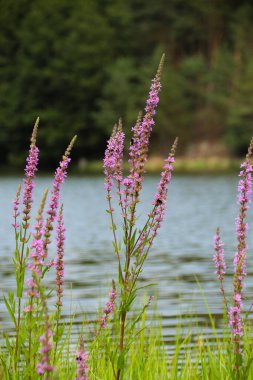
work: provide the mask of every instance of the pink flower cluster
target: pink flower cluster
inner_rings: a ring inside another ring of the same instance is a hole
[[[238,306],[233,306],[228,309],[229,323],[230,328],[231,326],[232,332],[234,337],[239,336],[243,336],[243,329],[241,317],[241,308]]]
[[[121,120],[118,125],[115,126],[112,134],[107,144],[107,148],[105,152],[104,163],[103,168],[104,166],[105,180],[105,189],[109,192],[111,191],[113,184],[113,178],[117,181],[122,181],[122,164],[123,160],[124,140],[125,135],[122,130]]]
[[[53,334],[50,327],[48,311],[45,298],[44,300],[43,298],[43,304],[45,316],[45,332],[44,334],[40,336],[40,341],[42,345],[40,352],[41,356],[41,360],[38,364],[37,369],[38,374],[41,375],[54,371],[54,367],[50,364],[50,354],[52,347],[51,339],[53,335]]]
[[[28,286],[27,296],[32,297],[38,298],[39,296],[37,280],[41,278],[42,271],[42,267],[44,262],[45,254],[43,246],[44,221],[42,216],[47,196],[48,191],[45,191],[40,206],[36,219],[36,223],[34,227],[33,240],[30,246],[29,258],[30,260],[28,264],[28,268],[32,271],[32,277],[25,282]],[[25,308],[25,311],[28,312],[32,310],[32,304]]]
[[[116,289],[114,284],[113,283],[113,287],[110,293],[109,294],[109,301],[106,302],[106,306],[103,310],[104,315],[101,317],[100,321],[100,325],[103,329],[104,328],[108,325],[107,324],[109,317],[113,312],[115,308],[115,302],[117,295]]]
[[[153,222],[150,223],[150,226],[153,231],[152,239],[157,235],[157,231],[160,227],[164,217],[166,205],[166,201],[168,188],[169,182],[170,184],[173,169],[173,165],[175,161],[174,156],[177,144],[177,138],[172,147],[169,157],[165,160],[165,164],[162,171],[160,181],[158,185],[156,194],[155,194],[153,202],[154,208],[152,213],[148,215],[152,218]]]
[[[218,280],[221,281],[224,279],[224,275],[226,270],[226,265],[224,255],[224,249],[223,247],[224,245],[220,238],[220,232],[218,227],[216,234],[214,238],[214,248],[216,253],[215,254],[214,253],[213,260],[215,264],[216,270],[215,272]]]
[[[243,206],[243,210],[245,211],[249,208],[249,204],[251,203],[250,195],[252,194],[252,175],[253,167],[247,159],[241,166],[242,170],[239,174],[240,177],[244,178],[239,181],[238,188],[238,204],[242,206]]]
[[[54,179],[53,184],[53,189],[51,193],[51,198],[49,208],[48,212],[47,210],[48,217],[46,221],[45,234],[44,233],[45,237],[43,244],[44,244],[44,250],[47,256],[47,248],[51,241],[50,240],[51,231],[53,230],[53,223],[55,219],[57,213],[58,205],[59,207],[60,192],[61,184],[63,184],[67,175],[67,171],[68,165],[71,159],[65,154],[62,161],[60,162],[59,166],[56,170]]]
[[[41,347],[40,352],[42,356],[41,360],[38,364],[37,369],[37,371],[39,375],[43,375],[44,373],[53,372],[54,368],[50,363],[49,360],[49,355],[52,348],[52,343],[51,345],[50,339],[52,336],[53,335],[51,330],[48,327],[45,333],[45,334],[40,337],[40,340],[42,344],[42,349]]]
[[[38,158],[39,150],[37,146],[36,146],[34,141],[31,145],[29,152],[29,154],[26,160],[27,162],[24,172],[25,172],[25,176],[29,178],[34,178],[35,174],[35,173],[37,170],[38,162]]]
[[[71,141],[66,151],[62,158],[62,160],[56,170],[53,183],[53,189],[51,192],[51,196],[49,208],[47,212],[48,216],[46,220],[45,230],[44,235],[43,247],[45,252],[45,257],[47,257],[48,249],[48,245],[51,243],[50,238],[52,229],[53,231],[53,226],[59,205],[60,193],[61,186],[64,182],[67,175],[67,171],[70,160],[69,156],[73,146],[76,139],[76,135]],[[49,267],[51,266],[49,263]]]
[[[122,177],[122,166],[123,156],[124,134],[122,130],[121,120],[119,123],[114,129],[110,139],[109,139],[105,153],[104,161],[105,183],[105,188],[108,192],[108,195],[111,199],[111,190],[113,186],[113,178],[118,182],[118,192],[123,213],[126,217],[127,212],[127,208],[135,205],[139,201],[138,196],[141,189],[144,176],[144,167],[148,154],[149,141],[154,123],[153,117],[156,112],[156,108],[159,101],[158,94],[161,88],[160,78],[164,57],[162,59],[158,69],[156,77],[152,81],[151,87],[145,109],[145,114],[142,120],[140,114],[134,127],[132,128],[133,134],[129,151],[130,174],[124,179]]]
[[[25,171],[24,188],[23,201],[24,207],[25,205],[23,212],[24,216],[23,219],[25,223],[25,228],[28,228],[28,222],[30,218],[31,204],[32,206],[33,199],[32,194],[35,184],[34,179],[38,164],[38,158],[39,150],[35,144],[35,140],[34,143],[32,140],[32,142],[27,160]]]
[[[252,145],[251,143],[246,160],[241,166],[242,169],[239,175],[241,178],[238,185],[238,203],[240,206],[240,211],[239,215],[236,219],[236,228],[238,245],[234,260],[234,301],[233,306],[228,310],[229,320],[229,325],[232,329],[234,337],[243,335],[243,329],[241,317],[242,301],[242,291],[244,287],[244,280],[246,276],[246,248],[247,250],[246,239],[248,225],[245,221],[247,211],[251,202],[250,196],[252,192],[252,174],[253,168],[249,161],[251,153]]]
[[[88,371],[89,371],[87,362],[88,360],[89,355],[84,351],[84,345],[83,338],[81,335],[80,340],[79,350],[77,350],[76,354],[76,358],[77,368],[76,373],[77,375],[76,380],[88,380]]]
[[[133,136],[129,150],[130,175],[124,179],[123,184],[125,188],[124,189],[123,207],[131,206],[133,202],[136,203],[138,202],[138,195],[141,189],[144,176],[144,167],[146,160],[147,162],[150,137],[154,123],[153,117],[156,112],[156,108],[158,104],[159,100],[158,94],[161,88],[160,79],[161,69],[162,71],[163,60],[162,60],[156,76],[152,81],[151,87],[145,109],[146,112],[142,121],[140,114],[134,127],[132,128]],[[137,199],[130,199],[128,202],[129,196],[135,196]]]
[[[243,179],[240,179],[238,186],[238,203],[240,206],[240,212],[236,220],[236,226],[238,245],[237,251],[235,255],[234,262],[234,271],[236,274],[238,284],[239,292],[244,286],[243,281],[246,275],[246,251],[247,247],[246,242],[246,237],[248,229],[248,225],[245,221],[246,216],[246,212],[249,208],[251,201],[250,196],[252,192],[252,174],[253,168],[248,159],[241,166],[242,170],[239,175]]]
[[[14,215],[13,213],[14,223],[12,223],[12,225],[15,229],[15,230],[19,228],[20,226],[21,225],[17,222],[17,218],[18,218],[20,214],[19,209],[20,201],[21,185],[19,185],[18,188],[16,195],[16,197],[13,201],[13,209]]]
[[[41,269],[45,255],[43,247],[43,241],[42,237],[43,235],[44,223],[43,219],[41,215],[39,215],[38,219],[37,217],[37,222],[35,226],[35,232],[33,235],[34,238],[31,244],[30,249],[29,258],[33,261],[28,264],[28,268],[39,277],[41,277]]]
[[[64,259],[63,261],[64,250],[65,232],[66,230],[64,226],[63,215],[63,206],[62,206],[59,213],[57,223],[57,256],[55,261],[56,273],[56,280],[58,299],[56,303],[58,306],[62,306],[62,302],[61,299],[63,296],[63,288],[62,288],[64,280],[63,281],[64,275]]]

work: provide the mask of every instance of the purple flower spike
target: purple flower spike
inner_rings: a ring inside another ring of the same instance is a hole
[[[18,188],[16,195],[16,197],[13,201],[13,212],[14,223],[12,223],[12,225],[16,231],[20,226],[21,225],[17,222],[17,218],[18,218],[20,214],[19,209],[20,201],[21,185],[19,185]]]
[[[120,182],[122,179],[122,165],[123,161],[124,139],[125,136],[122,130],[122,123],[120,119],[118,125],[115,125],[111,136],[107,144],[107,148],[105,152],[104,163],[103,168],[104,166],[105,180],[105,188],[110,194],[113,184],[113,179]]]
[[[64,275],[64,262],[63,260],[64,250],[65,232],[66,230],[64,226],[63,215],[63,205],[62,205],[59,212],[57,220],[57,255],[55,263],[56,271],[56,280],[58,299],[56,303],[61,308],[62,304],[61,298],[63,297],[63,288],[62,288],[64,280],[63,281]]]
[[[100,322],[100,326],[101,328],[105,328],[107,325],[108,320],[110,316],[114,311],[115,307],[115,302],[117,295],[115,284],[114,280],[112,283],[112,289],[110,293],[109,294],[109,300],[110,301],[106,302],[106,306],[103,310],[104,315],[101,317]]]
[[[156,236],[158,228],[160,228],[161,222],[163,221],[166,205],[166,200],[167,196],[168,186],[170,182],[173,169],[173,165],[175,161],[174,156],[177,144],[178,139],[176,139],[172,147],[170,154],[166,160],[161,174],[161,178],[153,201],[154,209],[150,215],[153,219],[154,223],[152,224],[152,228],[153,232],[152,239]]]
[[[77,350],[76,354],[76,358],[77,368],[76,373],[77,375],[76,380],[88,380],[88,371],[89,371],[87,363],[88,357],[89,357],[87,353],[85,353],[84,348],[84,343],[82,335],[80,337],[79,350]]]
[[[224,251],[223,247],[224,245],[220,238],[220,231],[218,227],[214,239],[214,248],[216,253],[214,254],[213,259],[213,260],[215,264],[216,270],[215,272],[218,280],[221,281],[224,279],[224,275],[226,270],[226,265],[224,255]]]
[[[53,184],[53,189],[51,193],[51,197],[49,209],[47,213],[48,215],[46,222],[44,237],[43,246],[45,252],[45,256],[47,258],[48,246],[51,242],[50,237],[53,229],[53,225],[55,218],[57,214],[57,210],[59,205],[60,191],[61,186],[64,182],[67,175],[67,171],[68,165],[71,160],[69,156],[73,146],[76,139],[76,135],[70,143],[60,163],[58,168],[56,170],[54,179]]]
[[[26,283],[28,287],[27,296],[32,297],[38,298],[39,294],[36,279],[39,279],[41,276],[41,272],[44,258],[43,239],[42,239],[44,231],[44,222],[42,216],[47,196],[48,192],[47,189],[44,193],[36,219],[36,223],[34,227],[35,230],[33,234],[33,240],[30,246],[29,260],[28,267],[32,272],[32,278],[28,279]]]
[[[227,312],[228,314],[228,301],[225,293],[223,281],[225,273],[226,273],[226,264],[224,254],[224,249],[223,247],[224,245],[220,238],[220,229],[218,228],[217,227],[216,234],[214,237],[214,245],[215,253],[213,257],[213,260],[215,264],[216,269],[215,273],[217,278],[220,282],[220,290],[222,294],[224,299],[224,303],[226,307]]]
[[[37,118],[33,131],[31,139],[31,143],[28,157],[27,158],[27,163],[25,169],[24,189],[23,200],[24,207],[23,214],[24,228],[27,229],[29,225],[31,206],[33,201],[32,195],[35,184],[34,180],[36,171],[37,171],[39,150],[36,145],[37,132],[38,128],[39,118]]]
[[[237,249],[234,260],[234,271],[236,279],[236,293],[241,293],[244,286],[244,280],[246,276],[246,252],[247,248],[246,239],[248,229],[248,225],[245,220],[247,211],[251,202],[250,196],[252,193],[252,174],[253,168],[250,162],[250,158],[252,154],[253,143],[253,139],[252,139],[245,162],[241,166],[241,171],[239,175],[241,178],[238,185],[238,203],[240,206],[240,211],[238,216],[236,219],[236,227],[238,244]]]
[[[129,150],[130,173],[125,183],[124,181],[125,189],[125,203],[127,207],[127,201],[128,195],[135,195],[136,198],[134,202],[138,203],[138,195],[142,187],[142,183],[144,178],[144,167],[148,157],[149,142],[152,129],[154,125],[154,117],[159,100],[158,94],[159,94],[161,87],[160,78],[164,61],[164,56],[163,56],[159,65],[157,73],[152,82],[148,98],[145,109],[145,114],[142,121],[141,118],[141,114],[139,114],[136,124],[132,129],[133,133],[133,136]]]
[[[235,337],[240,336],[240,337],[243,336],[243,329],[241,317],[241,307],[237,306],[231,306],[228,311],[229,321],[229,325],[232,329],[233,336]]]
[[[47,374],[54,371],[54,367],[51,365],[50,360],[50,355],[52,347],[51,339],[53,335],[53,334],[50,327],[48,311],[47,307],[46,302],[47,301],[43,300],[44,311],[45,315],[45,330],[44,334],[40,337],[41,347],[40,352],[41,356],[41,360],[38,364],[37,367],[37,371],[39,375]]]

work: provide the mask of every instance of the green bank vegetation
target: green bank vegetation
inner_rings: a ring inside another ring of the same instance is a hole
[[[163,89],[156,122],[159,127],[154,129],[154,139],[151,148],[154,154],[161,153],[166,154],[168,141],[172,141],[178,135],[180,144],[178,153],[184,152],[193,141],[222,141],[229,154],[243,154],[246,150],[253,125],[253,61],[252,57],[253,5],[251,0],[217,0],[213,1],[199,0],[158,0],[154,1],[140,0],[77,0],[73,2],[66,0],[0,0],[0,137],[1,165],[4,169],[7,165],[22,168],[26,149],[25,142],[29,139],[31,122],[40,114],[42,127],[41,133],[41,168],[51,167],[61,154],[61,148],[76,133],[79,137],[72,160],[78,162],[82,157],[95,160],[101,158],[105,143],[115,122],[121,115],[128,139],[139,110],[143,109],[149,81],[162,52],[167,56],[163,76]]]

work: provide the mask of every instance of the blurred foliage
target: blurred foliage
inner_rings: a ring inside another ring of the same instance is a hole
[[[75,134],[79,136],[73,159],[101,157],[107,137],[118,117],[122,117],[127,137],[138,114],[144,107],[150,81],[154,75],[162,52],[166,53],[166,63],[162,78],[163,90],[156,120],[159,127],[154,130],[153,153],[166,151],[175,136],[179,136],[182,153],[191,143],[205,140],[224,141],[231,153],[240,154],[245,151],[253,130],[253,3],[249,0],[214,0],[210,2],[203,0],[127,0],[74,0],[0,0],[0,137],[1,165],[9,164],[16,166],[23,164],[33,122],[38,114],[41,119],[39,146],[42,152],[42,163],[44,167],[54,166],[71,137]]]

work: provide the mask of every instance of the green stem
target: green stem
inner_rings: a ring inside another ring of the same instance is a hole
[[[107,197],[109,206],[109,210],[111,221],[112,228],[114,241],[115,245],[115,248],[117,257],[119,264],[119,268],[121,276],[122,279],[123,277],[121,263],[118,246],[116,233],[115,230],[115,226],[114,221],[112,208],[111,201],[111,196],[109,191],[108,190],[108,195]]]
[[[58,344],[58,340],[59,342],[58,338],[59,326],[59,322],[61,314],[61,308],[58,304],[57,306],[56,323],[56,333],[55,338],[56,336],[55,348],[54,353],[53,362],[54,364],[56,359],[56,355]]]
[[[19,335],[20,331],[21,315],[21,303],[22,293],[20,297],[18,297],[18,316],[16,330],[16,334],[15,353],[15,370],[17,370],[18,358]],[[21,275],[23,270],[23,265],[24,251],[26,239],[26,235],[28,226],[28,222],[26,221],[24,228],[25,230],[24,235],[21,239],[22,243],[21,254],[19,258],[19,267],[18,265],[19,274]],[[18,281],[20,281],[20,279],[21,277],[23,282],[23,275],[21,276],[20,276]],[[22,286],[23,288],[23,283]]]
[[[125,329],[126,313],[127,315],[126,311],[123,311],[121,316],[120,327],[120,343],[119,348],[120,354],[121,354],[124,348],[124,339]],[[118,368],[116,379],[116,380],[120,380],[121,370],[122,369]]]

